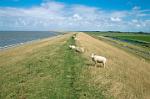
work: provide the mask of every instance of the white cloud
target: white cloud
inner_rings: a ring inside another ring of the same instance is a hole
[[[135,6],[131,9],[135,10],[139,10],[142,9],[138,6]]]
[[[82,20],[82,17],[78,14],[74,14],[73,17],[74,20],[78,20],[76,21]]]
[[[68,5],[63,3],[52,1],[48,1],[50,2],[45,2],[40,5],[41,6],[36,6],[29,8],[16,8],[8,7],[0,8],[0,30],[106,30],[125,31],[129,31],[127,30],[134,31],[150,31],[148,28],[150,28],[149,17],[148,13],[146,12],[150,12],[149,10],[140,10],[140,8],[136,7],[135,7],[129,11],[107,11],[95,7],[91,7],[82,5]],[[143,19],[143,17],[148,17],[147,19]]]
[[[117,22],[121,21],[121,18],[117,17],[111,17],[111,20]]]
[[[136,24],[137,27],[141,27],[141,25],[140,24]]]

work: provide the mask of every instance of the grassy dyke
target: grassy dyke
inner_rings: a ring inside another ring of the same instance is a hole
[[[149,40],[150,36],[149,34],[135,33],[112,33],[106,32],[108,33],[94,32],[88,32],[88,34],[96,38],[104,41],[110,44],[112,44],[112,45],[122,49],[135,55],[139,57],[139,56],[146,59],[146,60],[150,60],[150,54],[149,49],[150,51],[150,47],[149,43],[150,44]]]
[[[105,39],[100,38],[99,36],[95,36],[98,40],[84,33],[77,33],[77,38],[80,39],[75,42],[71,37],[72,34],[66,34],[62,35],[50,40],[48,39],[34,44],[28,45],[24,47],[18,47],[15,49],[8,50],[0,53],[0,90],[0,99],[62,99],[148,99],[150,91],[149,85],[150,77],[149,79],[150,72],[149,63],[143,60],[138,57],[124,51],[116,47]],[[105,56],[108,60],[105,68],[98,66],[94,67],[92,62],[90,56],[92,52]],[[84,47],[86,49],[85,53],[78,53],[68,47],[71,44],[75,44],[75,45]]]
[[[65,41],[65,43],[56,42],[40,48],[34,50],[30,52],[26,52],[24,56],[4,55],[2,54],[1,56],[3,64],[0,64],[0,76],[1,74],[0,81],[0,98],[3,99],[44,99],[42,98],[51,99],[80,99],[78,98],[87,99],[103,99],[106,97],[101,93],[104,91],[89,83],[89,79],[93,78],[89,75],[88,67],[86,64],[86,59],[83,58],[82,55],[71,50],[67,47],[71,44],[75,44],[75,42],[71,37],[69,40]],[[11,62],[5,63],[4,59],[5,60],[11,60]],[[22,50],[23,53],[26,50]]]
[[[102,39],[103,37],[100,38],[96,36],[95,37],[99,39],[96,39],[82,32],[80,34],[79,32],[78,39],[79,39],[77,43],[81,46],[82,46],[87,50],[84,54],[85,57],[89,60],[92,58],[88,57],[94,52],[99,55],[105,56],[107,59],[106,68],[99,67],[97,68],[92,65],[94,64],[89,63],[89,72],[91,77],[92,75],[92,80],[89,76],[90,82],[91,80],[93,87],[94,85],[98,88],[105,90],[104,92],[105,96],[110,96],[112,95],[114,99],[149,99],[150,95],[150,86],[149,88],[150,82],[149,84],[150,79],[149,77],[150,73],[149,70],[150,72],[149,62],[146,61],[142,58],[138,56],[134,55],[115,46],[115,44],[108,42],[108,40],[106,38]]]

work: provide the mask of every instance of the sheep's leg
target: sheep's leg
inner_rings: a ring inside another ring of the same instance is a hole
[[[105,63],[103,61],[103,65],[105,69]]]
[[[97,62],[95,60],[95,65],[94,66],[96,67]]]

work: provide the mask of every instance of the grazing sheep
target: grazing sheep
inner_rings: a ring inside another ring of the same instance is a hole
[[[73,39],[76,41],[79,39],[76,37]]]
[[[80,47],[76,47],[75,50],[77,52],[83,53],[85,50],[84,48]]]
[[[77,52],[83,53],[85,50],[84,48],[75,46],[76,45],[69,45],[69,48],[75,50]]]
[[[106,59],[105,57],[96,55],[92,53],[91,56],[92,60],[95,62],[95,66],[97,63],[102,63],[105,69]]]
[[[74,39],[77,37],[74,35],[71,37]]]
[[[71,49],[75,49],[77,47],[74,45],[69,45],[70,50]]]

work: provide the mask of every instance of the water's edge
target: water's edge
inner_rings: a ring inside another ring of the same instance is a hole
[[[46,37],[37,38],[32,40],[24,41],[18,43],[6,45],[4,46],[0,46],[0,51],[12,48],[17,47],[23,45],[29,44],[32,43],[43,40],[44,39],[45,39],[53,37],[60,35],[61,35],[61,33],[53,32],[52,33],[52,34]]]

